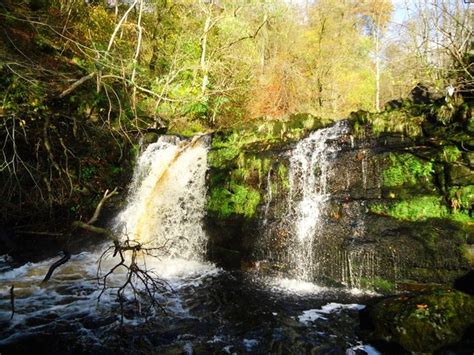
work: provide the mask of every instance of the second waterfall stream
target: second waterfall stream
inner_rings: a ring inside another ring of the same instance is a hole
[[[329,196],[327,189],[327,177],[331,154],[337,150],[330,145],[329,141],[338,137],[344,132],[345,127],[339,124],[333,126],[319,130],[299,142],[291,155],[290,161],[289,182],[290,180],[289,206],[287,217],[290,221],[294,221],[293,229],[294,235],[293,242],[289,248],[288,253],[289,262],[293,267],[294,276],[299,279],[310,281],[314,278],[313,273],[318,271],[318,262],[314,257],[314,251],[315,245],[324,232],[323,227],[323,217]]]

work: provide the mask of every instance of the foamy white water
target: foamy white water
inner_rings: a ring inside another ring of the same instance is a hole
[[[204,260],[207,238],[203,229],[202,221],[205,213],[206,194],[205,177],[207,166],[207,145],[203,137],[198,137],[191,141],[180,141],[175,137],[164,136],[159,139],[157,143],[151,144],[138,160],[129,194],[127,207],[118,216],[115,221],[115,232],[123,236],[139,242],[148,247],[163,247],[167,255],[185,259]]]
[[[330,167],[330,160],[331,154],[337,149],[328,142],[346,133],[347,129],[341,122],[330,127],[316,131],[298,143],[293,151],[290,159],[289,180],[290,184],[288,220],[293,221],[295,237],[289,248],[288,255],[296,278],[304,280],[312,280],[314,271],[317,267],[313,254],[316,241],[322,232],[321,228],[323,216],[329,196],[327,189],[327,173]]]
[[[289,293],[289,294],[304,295],[324,293],[330,289],[311,282],[309,282],[297,279],[281,278],[272,278],[268,277],[265,280],[267,287],[275,291]]]
[[[305,310],[298,318],[299,322],[303,323],[303,324],[307,325],[314,321],[318,319],[326,320],[325,315],[339,312],[342,310],[347,309],[352,310],[359,311],[365,308],[365,305],[357,304],[329,303],[318,309],[313,309]]]

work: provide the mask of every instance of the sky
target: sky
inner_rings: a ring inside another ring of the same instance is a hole
[[[412,6],[414,2],[414,0],[392,0],[392,3],[394,7],[394,12],[392,17],[392,21],[396,23],[401,23],[408,17],[407,6]],[[307,0],[287,0],[289,4],[290,3],[294,4],[305,5],[307,1]],[[464,0],[460,0],[458,1],[462,1]]]

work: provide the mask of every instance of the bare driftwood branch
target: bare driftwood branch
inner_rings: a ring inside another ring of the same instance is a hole
[[[174,289],[165,281],[160,279],[151,271],[139,265],[138,260],[138,255],[156,256],[151,253],[166,249],[167,242],[158,247],[152,248],[145,248],[142,244],[127,238],[124,242],[115,242],[115,246],[109,248],[103,253],[99,259],[98,279],[102,286],[102,290],[98,297],[99,300],[109,287],[107,283],[109,277],[119,268],[124,268],[126,271],[125,280],[122,285],[118,287],[117,294],[117,298],[119,302],[121,311],[121,324],[123,323],[124,307],[124,303],[128,302],[125,293],[127,288],[132,289],[133,298],[133,302],[136,306],[139,314],[142,309],[140,299],[144,296],[149,300],[153,308],[166,314],[166,309],[156,300],[156,295]],[[120,261],[116,264],[104,275],[100,277],[100,267],[105,256],[111,253],[113,249],[113,257],[119,255]],[[125,253],[130,252],[130,261],[126,263]],[[137,288],[137,283],[143,285],[144,291]]]
[[[109,229],[98,227],[93,225],[98,219],[104,204],[113,196],[117,194],[117,188],[111,191],[107,190],[103,195],[97,206],[93,215],[87,222],[79,221],[75,221],[72,226],[75,228],[80,228],[96,234],[103,235],[112,241],[114,244],[105,250],[99,259],[99,267],[97,273],[97,279],[102,288],[98,298],[99,300],[106,290],[113,288],[109,284],[109,278],[117,269],[122,268],[125,270],[125,279],[121,285],[117,287],[116,295],[120,306],[121,314],[121,325],[123,322],[125,304],[132,304],[137,310],[138,314],[143,314],[142,301],[146,299],[146,304],[150,305],[150,310],[159,311],[166,314],[166,311],[157,298],[157,295],[174,290],[166,281],[162,280],[153,271],[146,268],[146,263],[142,264],[139,262],[140,256],[148,256],[157,257],[167,248],[168,240],[163,245],[155,247],[145,247],[139,242],[125,238],[120,238]],[[50,267],[42,283],[46,283],[50,279],[57,268],[69,261],[71,256],[69,252],[64,251],[64,256],[53,264]],[[104,274],[100,272],[103,259],[107,256],[119,257],[119,261]],[[186,146],[196,144],[204,135],[197,137]],[[128,295],[128,291],[131,291],[131,299]]]

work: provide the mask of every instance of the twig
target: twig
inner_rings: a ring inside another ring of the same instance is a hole
[[[127,238],[126,240],[120,243],[115,241],[115,246],[105,250],[99,259],[99,266],[97,276],[100,285],[102,285],[102,289],[98,297],[99,300],[106,290],[111,287],[107,286],[108,279],[118,268],[122,267],[126,269],[125,281],[118,288],[116,293],[121,312],[121,324],[123,323],[124,311],[124,303],[127,299],[125,293],[128,287],[133,291],[133,298],[132,302],[136,304],[138,313],[141,313],[142,309],[140,298],[144,296],[149,300],[153,309],[158,310],[166,314],[166,311],[156,298],[157,294],[162,293],[168,290],[174,292],[173,288],[165,281],[160,279],[152,270],[148,270],[138,265],[137,259],[140,254],[153,256],[150,251],[163,250],[166,246],[166,242],[162,246],[151,248],[144,248],[143,245]],[[112,249],[114,249],[113,257],[118,254],[120,259],[109,271],[101,276],[100,268],[104,258],[111,253]],[[131,252],[130,262],[126,263],[125,252]],[[145,290],[142,291],[137,287],[137,283],[141,284]]]
[[[253,34],[249,34],[233,41],[226,45],[220,48],[221,49],[229,48],[230,47],[238,43],[247,39],[255,39],[258,34],[260,31],[268,21],[268,19],[267,15],[265,15],[263,21],[256,30]]]
[[[54,232],[46,232],[30,231],[26,231],[18,230],[20,231],[15,231],[16,234],[29,235],[47,236],[60,237],[64,236],[64,233]]]

